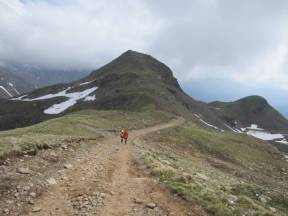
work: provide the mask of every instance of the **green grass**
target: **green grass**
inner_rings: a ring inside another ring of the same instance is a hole
[[[0,132],[0,157],[4,157],[12,152],[16,153],[35,148],[40,148],[48,145],[50,146],[62,144],[66,142],[71,142],[80,138],[89,140],[99,138],[101,134],[98,129],[111,130],[119,130],[123,128],[132,129],[141,128],[167,121],[173,116],[163,112],[132,112],[110,111],[104,111],[86,110],[66,115],[66,116],[46,121],[29,127]]]
[[[143,145],[147,144],[145,156],[145,162],[151,169],[153,174],[165,185],[180,196],[186,199],[195,201],[205,209],[211,215],[221,216],[230,215],[279,215],[283,216],[288,214],[288,175],[284,173],[288,171],[288,163],[282,159],[279,151],[269,144],[243,134],[238,134],[227,132],[223,133],[205,129],[198,126],[191,122],[189,122],[179,127],[163,130],[159,133],[150,134],[144,138]],[[237,199],[232,205],[229,201],[231,196]],[[263,202],[260,197],[265,198],[267,202]],[[277,212],[272,212],[271,208],[275,208]]]

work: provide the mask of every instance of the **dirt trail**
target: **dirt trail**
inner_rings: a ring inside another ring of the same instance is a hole
[[[134,147],[132,144],[137,137],[159,130],[179,125],[183,123],[185,119],[179,118],[167,123],[131,132],[128,145],[120,145],[117,137],[111,133],[105,133],[105,140],[99,144],[92,147],[90,151],[80,156],[84,160],[74,159],[73,167],[64,172],[61,181],[54,185],[49,187],[49,189],[36,199],[34,206],[26,215],[37,215],[42,216],[49,215],[86,215],[117,216],[133,215],[138,216],[155,215],[173,215],[177,216],[186,215],[200,215],[194,212],[189,205],[182,200],[173,195],[168,191],[160,186],[151,177],[145,176],[138,172],[131,158],[132,151]]]

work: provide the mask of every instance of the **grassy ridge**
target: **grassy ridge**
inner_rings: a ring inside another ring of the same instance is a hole
[[[147,150],[144,158],[147,164],[151,169],[153,174],[158,177],[161,182],[186,199],[196,201],[202,206],[212,215],[222,216],[229,215],[279,215],[283,216],[288,214],[288,164],[281,156],[278,150],[266,143],[245,135],[237,134],[226,132],[222,133],[207,130],[199,127],[190,122],[182,126],[175,128],[164,130],[159,133],[155,133],[147,136],[143,142],[149,144],[149,150]]]
[[[109,130],[107,129],[119,130],[122,128],[130,128],[128,129],[140,128],[166,121],[171,118],[171,115],[163,112],[131,112],[109,111],[104,111],[86,110],[66,115],[66,116],[46,121],[29,127],[0,132],[0,157],[4,157],[12,152],[19,152],[35,148],[39,148],[46,146],[60,145],[66,142],[73,142],[73,140],[82,139],[94,139],[100,136],[99,129]]]

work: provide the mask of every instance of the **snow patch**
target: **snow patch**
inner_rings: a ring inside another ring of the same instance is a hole
[[[281,139],[283,140],[279,140],[275,141],[275,142],[288,145],[288,141],[285,139]]]
[[[86,85],[91,83],[95,81],[96,80],[92,80],[92,81],[85,82],[80,84],[80,86]]]
[[[84,98],[84,101],[95,101],[96,99],[96,95],[91,95],[93,96],[88,96]]]
[[[263,131],[258,131],[250,130],[246,133],[249,135],[253,136],[262,140],[269,141],[271,141],[277,139],[282,139],[285,137],[281,134],[273,134],[269,132]]]
[[[235,129],[229,126],[228,124],[224,123],[223,123],[227,128],[236,133],[243,133],[241,131],[235,128]]]
[[[96,90],[97,90],[98,87],[92,87],[94,88],[83,90],[85,91],[80,92],[66,93],[67,90],[54,94],[55,95],[57,95],[56,97],[58,97],[58,95],[63,96],[70,98],[66,101],[56,104],[55,104],[48,108],[44,110],[44,113],[47,114],[58,114],[64,111],[70,107],[76,104],[78,100],[85,98],[90,94]],[[46,98],[51,98],[51,95],[46,95]],[[44,95],[43,97],[41,97],[43,100]]]
[[[251,126],[250,127],[242,128],[240,129],[244,132],[247,131],[246,133],[251,136],[255,137],[262,140],[269,141],[283,142],[282,141],[285,140],[283,135],[281,134],[273,134],[261,128],[259,128],[257,124],[251,124]],[[281,141],[278,140],[281,139],[283,140]]]
[[[20,94],[16,88],[14,87],[13,83],[9,82],[8,83],[8,84],[11,88],[12,86],[12,88],[16,93],[17,95],[21,95]]]
[[[213,128],[217,130],[221,130],[219,131],[224,132],[224,130],[220,129],[217,127],[211,124],[210,124],[202,119],[200,114],[194,114],[194,116],[196,116],[199,120],[200,121],[206,125]]]
[[[43,100],[49,99],[57,97],[65,97],[69,99],[65,101],[57,104],[55,104],[44,110],[45,115],[46,114],[58,114],[64,111],[70,107],[76,104],[78,100],[83,99],[85,100],[83,101],[89,101],[96,100],[96,96],[95,95],[91,96],[88,95],[98,89],[98,87],[95,87],[79,92],[66,93],[72,88],[68,86],[68,88],[57,93],[51,94],[46,95],[31,99],[24,97],[27,97],[27,95],[23,95],[19,97],[11,99],[12,100],[30,101]]]
[[[0,86],[0,90],[1,88],[5,93],[11,97],[13,97],[13,96],[7,89],[2,86]]]
[[[249,127],[247,127],[247,129],[252,130],[259,130],[264,131],[264,129],[260,128],[259,128],[257,124],[251,124],[251,126]]]
[[[20,100],[24,101],[26,100],[22,98],[27,97],[27,95],[22,95],[22,96],[10,99],[11,100]]]
[[[20,95],[20,92],[14,87],[12,87],[13,89],[17,94],[18,95]]]
[[[43,100],[50,99],[52,98],[59,97],[63,96],[61,97],[68,97],[70,96],[68,95],[72,93],[67,93],[67,91],[71,89],[71,87],[68,87],[67,89],[54,94],[50,94],[46,95],[31,99],[21,99],[24,101],[28,101]]]

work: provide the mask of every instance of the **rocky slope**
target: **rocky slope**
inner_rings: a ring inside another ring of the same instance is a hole
[[[19,95],[26,92],[30,91],[33,89],[32,84],[29,83],[9,71],[1,69],[0,70],[0,98],[8,98]]]
[[[233,102],[215,102],[208,104],[217,112],[218,116],[226,122],[232,127],[236,127],[241,128],[250,126],[252,124],[257,124],[261,128],[271,131],[284,132],[284,133],[288,131],[288,123],[287,119],[283,116],[276,110],[263,98],[259,96],[249,96]]]
[[[201,121],[218,125],[219,128],[224,127],[219,119],[211,108],[204,103],[196,101],[184,93],[171,71],[167,66],[148,55],[132,51],[127,51],[115,60],[101,68],[93,72],[88,76],[80,80],[69,83],[50,86],[36,90],[26,95],[7,101],[0,102],[2,109],[0,113],[3,123],[1,129],[13,128],[15,120],[23,126],[37,122],[73,111],[90,108],[104,110],[129,110],[138,111],[148,109],[165,110],[180,115],[199,120],[193,113],[201,117]],[[9,109],[4,108],[9,106]]]

